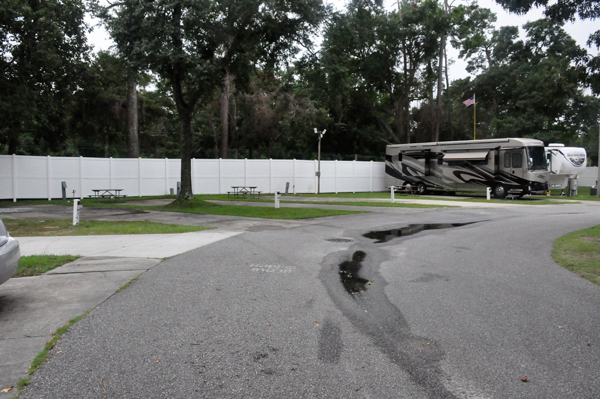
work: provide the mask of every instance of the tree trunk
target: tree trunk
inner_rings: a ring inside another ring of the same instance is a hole
[[[230,129],[232,133],[232,138],[233,154],[234,152],[233,158],[236,159],[238,158],[239,139],[237,121],[237,103],[235,95],[230,95],[231,101],[231,123],[232,125]],[[232,92],[235,92],[235,85],[233,81],[232,83],[233,87],[231,89]]]
[[[444,54],[445,74],[445,78],[447,90],[447,105],[448,125],[448,129],[450,133],[450,140],[453,140],[454,135],[453,134],[453,125],[452,121],[453,111],[453,107],[451,106],[451,102],[449,86],[448,65],[447,51],[444,48]]]
[[[191,112],[188,110],[181,110],[180,108],[179,113],[180,124],[181,144],[181,190],[177,199],[189,200],[194,198],[192,189],[191,168],[191,159],[193,139],[191,127]]]
[[[229,128],[229,110],[230,88],[231,78],[229,74],[226,74],[224,79],[223,86],[221,104],[221,121],[222,125],[221,146],[220,157],[224,159],[228,159],[228,150]]]
[[[17,132],[17,129],[12,129],[8,134],[8,154],[10,155],[17,154],[19,143],[19,136]]]
[[[404,103],[400,100],[394,100],[394,107],[395,121],[393,129],[395,135],[398,142],[398,138],[402,137],[403,127],[404,113],[404,109],[402,105]]]
[[[137,90],[137,78],[132,75],[127,82],[127,119],[128,141],[128,158],[135,158],[139,157],[138,120]]]
[[[439,137],[441,117],[441,105],[442,89],[443,67],[444,55],[445,43],[446,39],[444,34],[442,34],[440,45],[439,57],[438,68],[437,91],[436,105],[434,115],[434,126],[433,141],[435,142],[439,141]]]

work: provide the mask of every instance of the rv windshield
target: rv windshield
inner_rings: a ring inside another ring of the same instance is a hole
[[[531,170],[547,170],[547,162],[545,154],[545,149],[541,146],[537,146],[535,147],[526,147],[527,160],[528,168]]]

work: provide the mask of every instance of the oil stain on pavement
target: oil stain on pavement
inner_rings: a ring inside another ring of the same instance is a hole
[[[406,319],[397,307],[390,302],[384,290],[387,283],[379,272],[380,264],[388,259],[385,250],[378,245],[395,238],[409,236],[425,230],[441,229],[464,226],[471,223],[455,223],[453,224],[427,224],[411,225],[392,230],[372,231],[361,236],[373,240],[360,243],[360,239],[346,251],[331,254],[324,259],[319,277],[324,284],[330,296],[348,320],[373,341],[377,348],[406,373],[414,384],[423,389],[430,398],[455,398],[454,394],[446,388],[443,382],[446,378],[442,372],[440,363],[444,357],[444,350],[433,340],[412,333]],[[324,362],[333,361],[340,356],[343,346],[340,329],[327,324],[328,331],[322,331],[319,340],[319,358]],[[434,279],[439,276],[428,275],[423,281]]]

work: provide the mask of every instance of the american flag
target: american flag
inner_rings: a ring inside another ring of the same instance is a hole
[[[468,107],[475,104],[474,96],[464,101],[463,104],[467,107]]]

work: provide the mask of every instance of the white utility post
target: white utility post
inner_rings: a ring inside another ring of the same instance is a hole
[[[391,203],[395,203],[395,193],[394,186],[392,186],[390,187],[391,199]]]
[[[320,179],[321,175],[320,162],[321,142],[322,136],[326,133],[326,129],[319,133],[316,127],[314,129],[314,133],[318,135],[318,165],[317,178],[318,176],[317,194],[320,194]]]
[[[275,191],[275,198],[274,207],[275,209],[279,209],[280,207],[280,197],[281,195],[279,191]]]
[[[74,226],[79,224],[79,219],[81,206],[79,204],[80,199],[73,199],[73,224]]]
[[[490,200],[491,198],[491,191],[492,191],[491,187],[487,187],[486,192],[486,196],[487,200]]]

